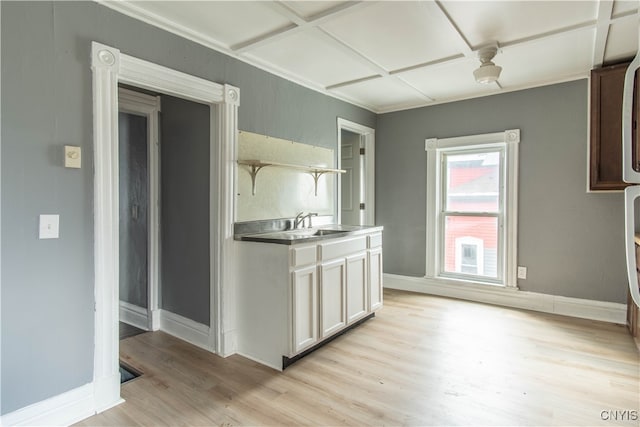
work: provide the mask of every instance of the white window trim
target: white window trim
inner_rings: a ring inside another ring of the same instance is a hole
[[[500,132],[448,138],[431,138],[425,140],[425,149],[427,153],[427,179],[426,188],[427,192],[426,243],[426,268],[425,277],[446,283],[463,283],[467,282],[476,283],[480,282],[443,278],[438,276],[438,269],[439,263],[438,254],[439,240],[437,224],[437,218],[440,194],[441,190],[437,184],[439,180],[434,178],[440,176],[440,164],[439,160],[442,150],[457,148],[480,148],[492,145],[503,145],[505,152],[505,173],[504,204],[505,212],[503,225],[505,229],[504,270],[504,286],[508,288],[517,288],[517,229],[518,147],[520,140],[520,129],[512,129]]]

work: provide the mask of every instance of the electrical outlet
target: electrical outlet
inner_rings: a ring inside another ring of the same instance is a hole
[[[517,278],[520,279],[526,279],[527,277],[527,267],[522,266],[518,266],[517,269]]]

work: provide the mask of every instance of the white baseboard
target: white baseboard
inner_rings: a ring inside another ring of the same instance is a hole
[[[161,324],[160,318],[160,314],[161,310],[159,309],[154,309],[152,310],[151,311],[151,330],[154,331],[160,330],[160,322]]]
[[[160,330],[199,347],[212,352],[216,351],[210,345],[210,327],[166,310],[160,310]]]
[[[123,322],[143,330],[149,330],[148,314],[147,309],[121,300],[119,302],[119,319]]]
[[[94,388],[92,382],[85,385],[53,397],[33,404],[10,413],[3,415],[0,419],[0,425],[5,426],[65,426],[73,424],[86,418],[94,414]]]
[[[94,377],[93,387],[94,385],[94,401],[95,413],[99,413],[111,408],[125,401],[120,396],[120,385],[121,377],[119,371],[111,375],[96,379]]]
[[[467,300],[497,305],[524,309],[620,324],[626,324],[626,305],[622,304],[522,291],[515,289],[498,287],[489,285],[459,284],[448,284],[432,279],[389,274],[384,274],[384,288],[404,290],[440,296]]]
[[[236,354],[238,347],[237,330],[233,329],[229,330],[223,332],[221,337],[222,343],[220,356],[227,357],[231,355]]]

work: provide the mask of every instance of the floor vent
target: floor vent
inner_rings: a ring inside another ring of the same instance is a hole
[[[142,374],[141,372],[122,362],[121,361],[119,366],[120,374],[121,379],[119,383],[123,384],[130,381],[135,379],[141,376]]]

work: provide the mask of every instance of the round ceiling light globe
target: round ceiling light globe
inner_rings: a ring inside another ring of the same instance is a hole
[[[497,81],[503,68],[492,63],[488,63],[482,65],[473,72],[475,78],[478,83],[487,84]]]

